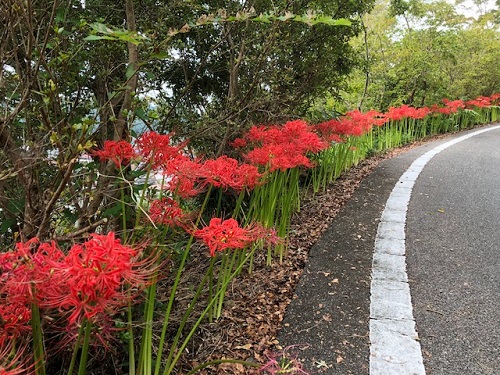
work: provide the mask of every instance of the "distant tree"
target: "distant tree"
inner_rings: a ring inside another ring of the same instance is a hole
[[[447,1],[419,2],[415,0],[410,2],[398,1],[379,1],[373,13],[365,16],[364,23],[367,28],[367,43],[370,56],[368,63],[369,77],[369,84],[364,100],[364,107],[368,109],[373,107],[384,110],[391,106],[405,104],[416,106],[428,105],[438,102],[443,98],[474,98],[481,95],[488,96],[500,90],[500,70],[494,61],[498,61],[500,54],[499,44],[500,32],[495,21],[496,8],[476,18],[466,17],[456,12],[456,8]],[[361,85],[365,80],[365,72],[357,71],[351,77],[350,86],[343,94],[350,106],[355,108],[362,92]],[[358,49],[359,56],[364,56],[365,41],[360,38],[353,40],[353,46]],[[406,19],[396,18],[402,11]]]

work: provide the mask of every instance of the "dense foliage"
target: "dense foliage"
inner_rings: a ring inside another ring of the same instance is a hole
[[[339,108],[361,107],[365,109],[375,108],[383,111],[392,106],[406,104],[416,106],[430,105],[444,98],[469,100],[480,95],[488,96],[500,90],[500,68],[497,62],[500,58],[500,25],[499,21],[500,5],[498,0],[493,8],[486,6],[492,2],[478,0],[470,7],[465,9],[448,1],[381,1],[377,2],[375,9],[363,19],[366,33],[352,42],[366,62],[364,69],[359,69],[352,75],[347,88],[343,88],[342,96],[346,103]]]
[[[0,124],[0,163],[2,170],[0,181],[1,233],[21,233],[25,236],[60,237],[68,233],[54,233],[56,222],[69,220],[70,227],[76,222],[78,230],[95,225],[95,213],[110,208],[116,192],[108,177],[114,173],[110,166],[82,163],[81,155],[109,140],[129,140],[135,133],[147,130],[174,130],[178,139],[191,138],[191,147],[208,154],[222,153],[230,139],[255,121],[267,122],[303,115],[312,99],[339,85],[353,66],[355,56],[348,40],[360,30],[354,18],[371,10],[372,0],[353,2],[338,1],[296,2],[239,1],[225,2],[182,1],[154,2],[115,1],[7,0],[0,12],[0,62],[0,90],[2,97]],[[328,26],[331,19],[353,18],[346,25]],[[293,11],[304,16],[302,22],[293,22]]]

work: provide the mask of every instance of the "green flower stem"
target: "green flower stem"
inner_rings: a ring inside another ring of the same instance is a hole
[[[491,108],[492,114],[491,120],[492,122],[496,122],[500,117],[500,106],[493,106],[489,108]]]
[[[137,370],[138,374],[144,374],[148,375],[151,374],[152,362],[152,346],[154,309],[157,283],[157,274],[156,272],[152,281],[152,285],[148,289],[144,314],[145,323],[145,327],[143,330],[143,335],[141,341],[141,346],[139,354],[139,361]]]
[[[146,303],[144,309],[144,314],[145,328],[143,329],[139,356],[137,374],[150,374],[152,367],[152,350],[153,328],[153,324],[157,285],[158,271],[156,271],[151,280],[151,284],[147,289],[147,294]],[[134,354],[133,340],[129,342],[129,353],[132,353],[128,360],[133,362]],[[165,227],[162,232],[162,234],[157,238],[156,245],[160,239],[166,238],[169,228]],[[129,332],[133,333],[132,326],[131,307],[129,304]],[[156,266],[158,267],[161,261],[159,256],[156,261]],[[131,372],[136,370],[131,367],[130,371],[130,375],[135,375]],[[133,337],[131,334],[131,340]]]
[[[186,248],[181,259],[173,285],[164,317],[158,350],[158,357],[155,369],[155,375],[159,375],[159,364],[165,340],[165,337],[173,304],[175,299],[175,296],[177,289],[185,264],[187,260],[189,251],[192,245],[195,237],[191,235],[186,246]],[[210,195],[212,188],[212,184],[209,187],[195,223],[196,228],[199,224],[203,213],[207,205]]]
[[[72,375],[74,370],[74,368],[76,361],[77,356],[79,351],[81,339],[83,332],[84,326],[82,323],[79,328],[75,345],[72,355],[71,361],[69,366],[68,375]]]
[[[231,277],[231,273],[234,266],[237,262],[236,261],[238,257],[239,252],[233,250],[231,255],[227,254],[227,252],[224,253],[224,258],[230,259],[229,263],[226,261],[223,268],[221,264],[221,271],[219,277],[221,281],[220,289],[218,287],[218,293],[220,291],[218,301],[216,305],[217,307],[215,318],[218,319],[222,316],[222,310],[224,303],[225,296],[227,289],[227,285],[224,281],[228,278]]]
[[[41,320],[39,308],[35,301],[31,305],[31,320],[33,343],[33,351],[35,367],[35,375],[45,375],[45,357],[44,352],[43,333],[41,327]],[[34,290],[34,286],[32,286],[32,290]]]
[[[420,138],[425,138],[427,134],[427,120],[428,116],[425,116],[420,125]]]
[[[190,331],[187,335],[184,341],[177,351],[177,355],[173,359],[172,361],[168,363],[163,375],[170,375],[174,370],[176,364],[180,358],[184,350],[204,318],[210,310],[218,297],[223,290],[219,290],[212,300],[211,300],[198,319],[194,324]],[[243,267],[244,263],[239,265],[236,269],[227,280],[226,279],[223,285],[223,288],[227,288],[227,287],[234,277],[236,277]],[[256,247],[254,247],[252,251],[248,254],[246,258],[249,259],[251,255],[255,252]]]
[[[182,334],[187,321],[193,310],[202,292],[205,285],[210,277],[208,270],[204,276],[204,277],[191,301],[187,310],[186,311],[178,328],[170,349],[169,354],[166,361],[166,368],[170,364],[178,346],[179,341]],[[161,364],[160,359],[157,363],[158,372],[159,374],[159,364]],[[213,309],[213,304],[209,310],[212,311]],[[156,375],[156,368],[155,373]],[[218,293],[215,294],[218,295]]]
[[[288,236],[291,217],[294,211],[300,211],[299,180],[299,176],[300,172],[299,168],[294,168],[288,170],[282,174],[284,182],[283,188],[279,197],[279,214],[277,226],[278,228],[278,235],[282,238],[286,239]],[[274,250],[274,256],[278,255],[280,263],[283,261],[286,249],[286,242],[277,246]]]
[[[210,297],[209,301],[211,301],[214,295],[217,295],[217,292],[221,289],[223,281],[224,281],[227,270],[229,268],[228,261],[228,254],[226,249],[222,254],[219,269],[216,286],[214,290],[210,293]],[[212,308],[212,310],[210,314],[213,318],[217,319],[221,316],[219,314],[218,303],[215,303]]]
[[[242,206],[243,200],[246,194],[246,192],[247,191],[243,190],[239,193],[237,200],[235,204],[235,208],[234,208],[232,216],[233,219],[237,219],[239,217],[240,213],[241,212],[244,216],[244,211]]]
[[[266,170],[267,180],[265,184],[256,187],[253,191],[250,199],[249,208],[246,217],[245,224],[248,224],[252,222],[257,222],[261,223],[266,227],[270,227],[274,225],[275,221],[277,200],[278,200],[277,194],[278,188],[286,188],[278,181],[279,175],[279,171],[270,172]],[[251,272],[253,265],[253,256],[249,261],[249,272]],[[270,248],[267,253],[268,261],[272,254]]]
[[[243,190],[239,193],[239,195],[236,202],[235,207],[233,211],[232,218],[237,220],[241,211],[242,217],[243,215],[242,221],[245,221],[245,215],[244,210],[242,204],[247,191]],[[239,264],[244,261],[244,252],[239,252],[240,255],[238,260],[238,264]]]
[[[132,314],[132,307],[131,294],[129,290],[128,295],[128,304],[127,315],[128,325],[127,329],[129,334],[128,340],[129,362],[129,375],[136,375],[135,360],[134,336],[132,326],[133,319]]]
[[[85,375],[86,373],[86,369],[88,357],[88,352],[92,327],[92,323],[87,319],[86,319],[84,325],[85,323],[85,328],[83,345],[81,351],[80,361],[79,364],[78,375]]]

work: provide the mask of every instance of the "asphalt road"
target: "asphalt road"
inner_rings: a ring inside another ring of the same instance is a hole
[[[385,212],[393,190],[423,155],[452,140],[477,131],[473,130],[453,135],[443,140],[430,142],[382,163],[362,183],[354,195],[311,251],[309,260],[296,292],[296,297],[289,307],[278,338],[283,346],[295,345],[306,370],[312,374],[341,374],[422,375],[500,375],[500,128],[468,138],[449,146],[421,164],[407,201],[406,218],[398,213],[399,207],[391,212]],[[374,345],[380,359],[396,365],[400,359],[391,355],[393,348],[403,354],[402,362],[412,362],[415,356],[404,356],[405,347],[382,332],[382,340],[374,344],[371,330],[381,311],[395,312],[395,316],[382,321],[382,326],[399,334],[398,320],[401,326],[410,324],[419,334],[412,335],[420,356],[420,346],[425,370],[419,365],[414,372],[411,365],[373,371]],[[394,308],[384,302],[374,309],[373,298],[386,297],[383,290],[373,291],[374,280],[381,279],[386,287],[402,282],[407,284],[396,293]],[[377,255],[376,242],[392,236],[393,232],[397,234],[396,247],[382,247],[382,254]],[[399,309],[398,302],[410,300],[398,292],[409,289],[411,297],[409,320],[400,321],[399,311],[405,320],[408,308]],[[406,225],[402,241],[398,228],[393,231],[393,221]],[[380,272],[390,268],[394,265],[400,268],[384,279]],[[384,216],[389,222],[385,235],[379,235]],[[396,195],[396,205],[404,198],[400,191]],[[393,263],[391,255],[403,256]],[[380,261],[383,266],[372,274]],[[382,347],[392,346],[387,354]],[[390,329],[392,319],[396,328]]]
[[[500,375],[500,130],[493,130],[469,138],[442,151],[429,161],[416,181],[408,209],[406,225],[406,246],[407,268],[414,313],[421,344],[426,372],[430,375],[466,374],[471,375]]]

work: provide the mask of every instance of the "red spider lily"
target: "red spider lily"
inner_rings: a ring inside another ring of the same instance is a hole
[[[188,219],[188,215],[184,213],[177,202],[171,198],[167,197],[164,197],[158,200],[154,200],[151,204],[149,211],[150,218],[154,223],[166,225],[172,228],[179,227],[184,227]]]
[[[10,341],[4,345],[0,343],[0,375],[21,375],[19,374],[27,375],[34,374],[34,364],[29,365],[28,362],[29,351],[26,345],[16,345],[14,341]]]
[[[237,148],[242,148],[246,146],[247,144],[247,140],[243,138],[237,138],[228,144],[232,147]]]
[[[464,109],[465,107],[465,103],[461,100],[457,100],[451,101],[445,98],[441,101],[444,103],[446,107],[450,108],[451,112],[449,113],[455,113],[460,109]]]
[[[258,165],[268,166],[271,172],[277,170],[285,171],[285,170],[301,166],[308,168],[312,168],[313,164],[308,157],[302,154],[300,149],[294,148],[294,145],[284,145],[280,144],[276,145],[272,144],[270,145],[265,145],[259,148],[256,148],[248,152],[245,156],[251,163]]]
[[[196,180],[194,180],[181,174],[176,176],[172,177],[168,184],[168,189],[173,193],[178,196],[182,198],[188,198],[196,196],[200,194],[204,190],[196,184]]]
[[[342,118],[343,121],[350,121],[351,125],[355,129],[355,135],[360,135],[365,133],[369,131],[375,122],[374,118],[375,116],[375,112],[371,112],[363,113],[358,110],[354,110],[347,113]]]
[[[105,160],[109,160],[113,161],[117,168],[123,165],[128,165],[132,159],[136,158],[137,154],[130,143],[124,140],[116,141],[108,140],[104,142],[104,146],[102,150],[94,151],[91,155],[99,157],[101,161]]]
[[[422,113],[417,109],[413,107],[407,105],[403,105],[399,107],[390,107],[389,111],[385,114],[385,117],[390,120],[396,121],[400,121],[404,118],[408,118],[417,119],[421,117]]]
[[[308,152],[316,153],[328,147],[328,142],[322,139],[314,132],[314,128],[301,120],[287,122],[282,128],[277,126],[265,127],[252,127],[248,132],[247,137],[249,141],[259,144],[259,146],[248,152],[244,157],[252,163],[258,165],[268,165],[271,171],[278,169],[283,171],[287,169],[302,166],[309,168],[313,165],[306,155]]]
[[[31,318],[31,305],[26,303],[21,303],[14,298],[10,298],[8,296],[0,300],[0,316],[1,320],[0,331],[0,348],[9,343],[14,341],[16,338],[23,337],[26,333],[31,332],[31,326],[30,322]]]
[[[197,184],[203,175],[202,171],[203,165],[196,160],[192,160],[186,156],[182,155],[178,155],[177,157],[167,162],[164,168],[164,173],[169,176],[170,180],[168,183],[168,188],[172,193],[184,198],[186,198],[198,195],[203,190]]]
[[[210,252],[210,256],[215,256],[216,251],[222,251],[226,249],[241,249],[247,247],[254,239],[251,235],[250,231],[244,228],[239,227],[238,222],[234,219],[223,220],[219,218],[212,218],[209,225],[201,229],[199,229],[194,232],[195,237],[202,240],[208,247]]]
[[[436,113],[445,115],[449,115],[452,113],[453,109],[454,108],[448,107],[440,107],[436,104],[433,104],[430,109],[431,113]]]
[[[431,110],[427,107],[422,107],[417,109],[416,109],[415,113],[413,117],[415,119],[423,119],[431,113]]]
[[[318,152],[328,147],[328,144],[320,139],[317,134],[314,133],[314,128],[302,120],[294,120],[296,121],[291,121],[280,127],[276,126],[265,127],[261,126],[257,127],[255,126],[250,129],[247,135],[248,140],[255,143],[259,143],[263,145],[268,145],[272,144],[277,145],[291,145],[303,153],[310,152]]]
[[[316,153],[327,148],[328,144],[322,140],[313,132],[313,128],[304,121],[302,120],[298,120],[294,121],[290,121],[284,125],[278,143],[287,144],[292,144],[304,153],[309,152]]]
[[[279,138],[279,133],[280,131],[277,126],[268,126],[270,127],[262,126],[252,126],[247,133],[246,136],[249,142],[256,143],[278,143],[277,139]]]
[[[237,160],[225,156],[223,156],[216,159],[209,159],[203,163],[202,175],[207,183],[217,187],[221,187],[225,189],[231,188],[237,191],[241,191],[245,188],[252,189],[260,183],[262,176],[258,171],[258,168],[252,165],[246,164],[239,164]]]
[[[139,154],[143,157],[146,162],[151,164],[153,169],[163,167],[168,161],[173,159],[178,156],[183,145],[175,146],[171,146],[171,139],[170,135],[162,135],[152,131],[142,134],[137,140],[137,145],[139,150]]]
[[[268,362],[259,368],[259,372],[265,372],[272,375],[282,374],[301,375],[308,375],[308,373],[304,370],[302,365],[299,360],[295,354],[290,352],[295,346],[290,346],[285,348],[279,353],[268,353]]]
[[[113,314],[117,308],[125,306],[129,297],[127,292],[132,289],[140,290],[146,287],[149,281],[149,277],[152,273],[148,266],[151,260],[143,261],[137,261],[139,251],[123,245],[115,237],[115,233],[111,232],[107,235],[92,234],[90,239],[82,245],[77,244],[71,247],[66,257],[54,267],[53,272],[58,280],[64,280],[58,287],[45,292],[45,298],[41,303],[43,307],[54,308],[71,313],[67,321],[71,324],[78,322],[83,318],[91,319],[102,313]]]
[[[355,137],[361,136],[364,132],[364,128],[363,123],[356,121],[351,118],[345,116],[341,118],[340,122],[342,129],[342,134],[348,136],[357,136]]]
[[[400,109],[400,107],[390,107],[388,111],[385,113],[385,117],[389,120],[394,121],[399,121],[404,118],[404,114],[403,113]]]
[[[477,107],[481,108],[488,107],[491,105],[491,99],[492,98],[488,97],[481,96],[473,100],[468,101],[465,103],[467,108],[472,108]]]
[[[491,95],[490,100],[491,98],[491,104],[494,105],[500,105],[500,93],[496,93],[496,94]]]
[[[316,129],[320,130],[320,133],[326,135],[327,140],[332,139],[336,141],[335,135],[341,139],[342,136],[359,136],[370,130],[373,125],[382,125],[387,119],[380,113],[376,111],[370,111],[365,113],[356,110],[347,113],[339,119],[333,119],[316,125]]]
[[[283,239],[277,235],[276,229],[272,228],[267,228],[263,226],[263,225],[259,223],[254,224],[247,229],[251,232],[254,241],[260,241],[264,246],[269,247],[275,246],[283,243]]]
[[[340,136],[337,130],[337,126],[336,126],[339,122],[337,119],[332,120],[317,124],[313,126],[314,129],[320,136],[324,141],[331,143],[331,142],[340,143],[345,142]]]
[[[384,115],[384,114],[375,110],[371,110],[367,112],[366,111],[365,116],[371,118],[371,126],[381,126],[387,122],[387,120]]]
[[[258,165],[267,165],[268,163],[272,163],[274,159],[286,154],[283,146],[279,145],[266,145],[252,150],[247,153],[244,157],[248,160],[253,164]],[[275,164],[271,164],[271,171],[279,168]]]
[[[404,106],[404,111],[403,112],[404,116],[408,118],[415,119],[418,117],[419,117],[419,113],[418,109],[410,106],[409,106],[406,105],[401,107],[403,108]]]
[[[56,263],[65,255],[52,243],[44,243],[40,244],[38,239],[34,238],[26,242],[17,243],[15,250],[0,254],[0,346],[7,342],[23,337],[26,333],[31,331],[30,321],[32,304],[40,304],[45,297],[46,293],[52,291],[62,280],[56,280],[53,274],[52,263]]]
[[[226,156],[223,156],[216,159],[209,159],[203,163],[202,174],[207,183],[212,185],[216,187],[223,187],[225,188],[233,186],[233,176],[236,172],[239,166],[239,164],[237,160],[230,158]]]
[[[250,225],[242,229],[236,220],[231,218],[223,221],[221,218],[212,218],[209,225],[194,232],[194,236],[204,242],[208,247],[210,252],[210,256],[215,256],[216,251],[222,251],[226,249],[242,249],[257,241],[262,240],[265,245],[275,245],[281,241],[274,230],[266,228],[260,224],[256,224]]]
[[[345,128],[345,124],[338,119],[332,119],[315,125],[315,127],[324,138],[324,139],[329,140],[337,141],[336,137],[343,141],[340,135],[346,135],[347,133]]]
[[[257,168],[255,166],[248,164],[242,164],[238,166],[238,170],[234,177],[233,184],[233,188],[236,190],[241,190],[241,188],[252,189],[261,184],[263,175],[259,173]]]
[[[57,248],[53,242],[39,244],[38,238],[34,238],[24,243],[21,242],[16,244],[16,250],[0,254],[0,295],[5,296],[20,305],[28,305],[44,297],[39,295],[43,291],[51,288],[53,284],[52,275],[52,263],[62,258],[65,255]],[[32,294],[35,290],[36,295]]]

